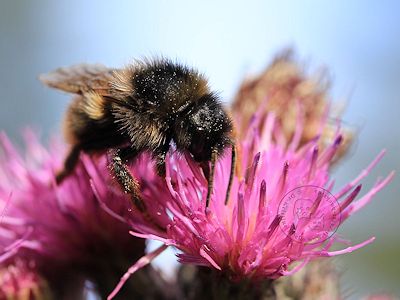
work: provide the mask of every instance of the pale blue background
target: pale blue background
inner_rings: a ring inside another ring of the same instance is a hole
[[[390,1],[198,1],[4,1],[0,3],[0,127],[17,140],[20,129],[27,125],[38,127],[46,134],[58,132],[61,117],[69,100],[68,96],[43,88],[36,79],[37,75],[59,66],[82,62],[100,62],[112,66],[119,66],[128,62],[131,58],[159,54],[172,57],[197,67],[208,75],[212,86],[220,91],[225,101],[229,102],[241,79],[250,72],[262,69],[277,51],[287,46],[294,46],[302,58],[311,66],[325,65],[330,69],[334,85],[331,94],[337,99],[343,99],[353,91],[345,118],[346,122],[358,128],[359,135],[352,153],[335,173],[338,183],[343,184],[352,178],[384,147],[389,153],[365,183],[365,191],[378,175],[386,175],[391,169],[400,170],[400,128],[400,2]],[[355,242],[359,242],[373,235],[378,237],[375,243],[355,253],[336,259],[344,272],[343,285],[355,298],[367,292],[387,290],[400,294],[400,267],[399,258],[400,250],[399,181],[396,177],[394,182],[369,205],[342,228],[341,232]],[[169,259],[164,257],[162,263]]]

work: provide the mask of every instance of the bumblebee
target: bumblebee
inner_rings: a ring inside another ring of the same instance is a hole
[[[232,147],[232,161],[231,172],[226,195],[227,202],[233,178],[235,161],[235,149],[232,134],[232,123],[216,94],[211,91],[205,76],[193,69],[167,59],[150,60],[138,61],[124,68],[114,69],[97,64],[81,64],[65,68],[61,68],[38,77],[44,84],[50,87],[72,93],[76,95],[67,110],[64,122],[64,133],[66,140],[70,145],[70,149],[66,157],[63,168],[57,175],[56,180],[58,184],[73,171],[78,161],[81,151],[90,154],[110,151],[112,155],[110,169],[124,191],[131,194],[138,208],[144,211],[145,205],[140,198],[140,187],[125,165],[144,151],[150,152],[155,162],[156,170],[159,176],[165,177],[165,157],[173,141],[177,151],[188,151],[200,165],[208,181],[208,189],[205,206],[208,207],[213,187],[213,178],[216,161],[227,147]]]

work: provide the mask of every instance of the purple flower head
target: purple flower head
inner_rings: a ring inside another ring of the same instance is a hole
[[[34,262],[28,263],[18,260],[14,264],[0,270],[0,299],[42,299],[44,300],[51,299],[51,293],[46,283],[35,270]]]
[[[127,220],[142,220],[133,208],[128,197],[122,193],[110,175],[106,156],[94,157],[82,155],[81,160],[74,172],[58,187],[55,182],[55,174],[62,164],[64,148],[55,144],[47,151],[32,133],[27,133],[26,138],[27,151],[25,157],[18,153],[5,135],[1,135],[0,152],[0,267],[4,268],[15,263],[16,260],[35,263],[37,271],[54,286],[65,286],[68,278],[91,279],[101,288],[106,288],[109,292],[125,269],[135,260],[143,256],[145,245],[144,240],[132,238],[128,231],[131,227]],[[114,276],[114,282],[103,282]]]
[[[254,116],[246,137],[238,143],[239,161],[229,201],[224,203],[230,168],[230,150],[219,160],[216,167],[214,188],[210,205],[206,208],[207,181],[197,164],[189,157],[173,152],[168,156],[166,181],[171,195],[162,195],[164,209],[169,217],[166,233],[157,234],[134,227],[136,236],[157,239],[180,250],[178,254],[179,262],[206,266],[220,270],[228,274],[234,281],[245,278],[258,279],[272,279],[291,274],[298,270],[313,258],[338,255],[351,252],[373,241],[371,238],[359,244],[336,251],[329,251],[334,242],[343,242],[335,232],[336,228],[350,216],[369,202],[375,194],[385,186],[392,178],[392,173],[353,203],[361,189],[360,182],[383,156],[383,152],[354,180],[344,187],[334,192],[334,183],[329,176],[330,166],[342,141],[339,127],[331,144],[319,152],[318,137],[299,147],[299,138],[302,132],[301,121],[292,140],[287,142],[272,112],[267,116],[262,132],[259,132],[261,117]]]

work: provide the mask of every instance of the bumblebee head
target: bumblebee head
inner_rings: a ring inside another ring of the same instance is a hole
[[[232,144],[231,139],[232,124],[228,116],[220,104],[216,95],[208,92],[195,102],[193,106],[180,116],[175,124],[174,133],[174,139],[177,146],[178,150],[185,150],[189,151],[197,162],[205,162],[211,160],[212,151],[216,151],[220,155],[226,147]]]

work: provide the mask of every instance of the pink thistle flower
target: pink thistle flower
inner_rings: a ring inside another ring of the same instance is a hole
[[[205,196],[207,192],[207,182],[199,167],[190,157],[184,158],[175,152],[169,155],[167,162],[167,185],[172,196],[162,194],[165,209],[170,217],[166,232],[158,235],[153,232],[147,232],[137,227],[132,234],[139,237],[157,239],[180,250],[177,255],[180,262],[206,266],[226,272],[234,281],[247,278],[256,279],[272,279],[294,273],[312,259],[319,257],[328,257],[351,252],[372,242],[374,237],[361,243],[336,251],[329,251],[334,242],[344,242],[335,232],[336,227],[368,203],[376,193],[384,187],[393,177],[393,173],[379,182],[357,201],[353,202],[361,190],[359,183],[382,158],[383,152],[354,180],[338,191],[333,192],[334,183],[329,177],[330,166],[342,140],[339,128],[332,143],[321,152],[318,149],[318,137],[308,143],[299,147],[302,128],[300,118],[293,139],[288,144],[272,112],[266,118],[263,131],[259,132],[261,116],[254,116],[246,137],[237,144],[241,159],[233,184],[229,203],[224,202],[230,167],[230,158],[228,153],[218,161],[215,174],[215,183],[210,206],[205,210]],[[296,204],[294,198],[286,198],[289,193],[297,188],[296,199],[306,199],[309,205]],[[304,211],[295,211],[300,208]],[[282,208],[285,204],[287,209]]]
[[[0,138],[0,267],[5,268],[17,261],[34,262],[39,273],[48,280],[52,288],[61,289],[67,285],[68,277],[82,282],[86,279],[93,280],[102,295],[107,295],[115,285],[122,274],[132,263],[144,254],[145,241],[141,239],[133,239],[129,232],[132,225],[128,222],[141,221],[143,231],[154,224],[146,225],[146,220],[132,206],[127,196],[122,193],[110,175],[106,155],[92,158],[84,154],[74,173],[58,186],[55,182],[55,174],[62,164],[64,149],[55,143],[48,152],[32,133],[26,133],[27,152],[25,157],[21,156],[3,133]],[[148,207],[151,212],[152,207],[150,202]]]
[[[24,300],[43,299],[41,300],[51,299],[51,293],[46,283],[35,270],[34,263],[28,264],[22,261],[18,260],[14,264],[0,270],[0,299],[13,299]]]

